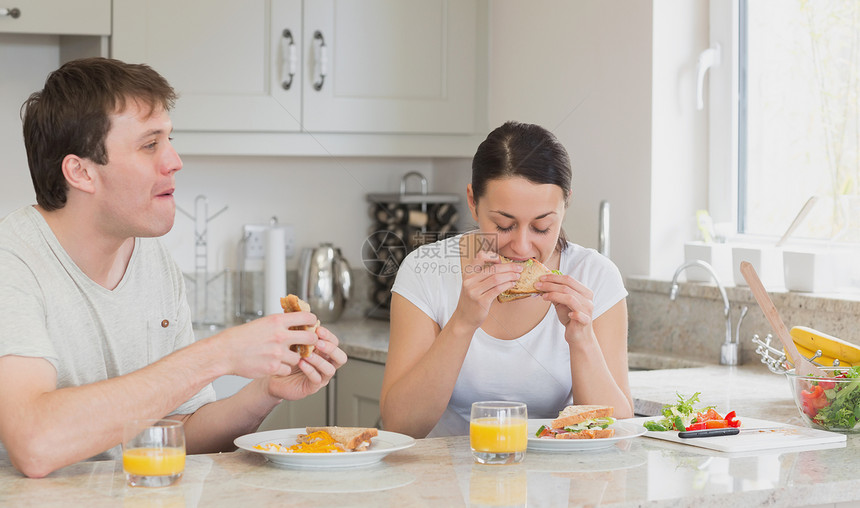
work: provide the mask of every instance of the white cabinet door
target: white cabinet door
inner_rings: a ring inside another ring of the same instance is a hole
[[[295,401],[283,401],[266,417],[257,430],[262,431],[291,428],[303,428],[309,426],[323,426],[327,424],[327,409],[326,388],[318,392],[302,399]]]
[[[304,66],[304,130],[311,132],[469,133],[474,132],[477,28],[477,3],[472,0],[313,0],[304,2],[304,34],[306,62]],[[319,69],[319,47],[323,41],[326,53],[325,77],[321,80]]]
[[[109,35],[111,28],[111,0],[7,0],[0,5],[0,33],[20,33],[74,35]],[[11,9],[17,9],[13,14]]]
[[[290,52],[284,30],[290,30],[297,57],[302,55],[301,0],[252,0],[240,2],[220,0],[114,0],[112,56],[131,63],[146,63],[163,75],[181,95],[172,117],[175,129],[183,131],[256,132],[286,132],[299,130],[301,119],[301,87],[296,82],[287,90],[282,85],[282,77]]]
[[[337,371],[335,384],[336,398],[336,425],[341,426],[366,427],[374,427],[381,428],[382,423],[379,404],[382,381],[384,373],[384,365],[355,359],[351,359]]]

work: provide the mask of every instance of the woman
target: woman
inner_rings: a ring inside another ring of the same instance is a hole
[[[392,290],[390,343],[381,396],[382,417],[386,429],[417,437],[467,434],[471,402],[479,400],[520,400],[527,403],[530,418],[556,417],[560,409],[572,403],[614,405],[616,417],[625,418],[633,415],[627,375],[627,293],[616,265],[596,252],[566,241],[561,228],[571,189],[571,168],[567,152],[551,133],[536,125],[509,122],[490,133],[474,155],[471,184],[467,186],[468,205],[479,230],[421,247],[403,261]],[[499,255],[515,260],[534,258],[564,275],[544,275],[536,286],[542,295],[503,303],[495,297],[513,286],[522,268],[518,263],[501,263]]]

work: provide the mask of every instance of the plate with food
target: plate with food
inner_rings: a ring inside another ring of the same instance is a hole
[[[530,419],[528,423],[529,436],[528,441],[528,450],[535,451],[562,452],[595,450],[608,448],[621,441],[630,439],[643,435],[646,430],[643,426],[617,420],[612,417],[615,408],[599,405],[571,405],[561,411],[557,419]]]
[[[378,463],[388,454],[411,447],[416,443],[413,438],[402,434],[369,428],[328,426],[272,430],[245,435],[235,439],[234,444],[241,449],[260,454],[273,463],[281,466],[307,468],[331,468],[364,466]]]

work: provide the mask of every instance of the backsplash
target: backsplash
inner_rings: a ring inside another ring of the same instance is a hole
[[[226,270],[209,279],[205,317],[195,315],[194,274],[186,274],[186,284],[189,303],[192,309],[192,314],[196,328],[219,328],[232,326],[261,316],[264,277],[262,271],[254,271],[240,272]],[[374,288],[367,270],[352,268],[352,294],[340,319],[363,318],[373,306],[372,295]],[[287,274],[287,293],[298,294],[298,270],[289,270]]]
[[[629,324],[628,348],[630,352],[660,354],[673,357],[718,364],[720,357],[720,348],[726,336],[726,323],[722,298],[716,286],[702,283],[681,283],[678,298],[674,302],[669,299],[670,282],[630,277],[625,282],[630,294],[628,298]],[[816,296],[795,292],[774,292],[769,294],[788,329],[794,326],[806,326],[860,345],[860,301]],[[752,341],[754,333],[763,338],[773,331],[747,287],[726,287],[726,291],[731,306],[732,332],[734,337],[742,307],[747,306],[749,310],[741,325],[739,357],[742,365],[756,364],[766,368],[755,351],[756,346]]]

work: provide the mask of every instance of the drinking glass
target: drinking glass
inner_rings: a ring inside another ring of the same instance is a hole
[[[470,443],[473,456],[477,462],[484,464],[504,464],[519,463],[524,459],[527,446],[527,408],[525,403],[519,402],[497,401],[486,401],[472,403],[470,423]]]
[[[123,467],[129,486],[159,487],[171,485],[182,476],[185,465],[185,436],[182,422],[168,419],[129,420],[124,426],[122,447],[123,453]]]

